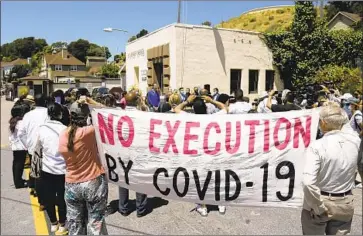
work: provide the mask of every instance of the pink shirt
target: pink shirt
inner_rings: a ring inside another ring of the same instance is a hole
[[[68,143],[68,138],[69,128],[64,131],[60,134],[59,141],[59,153],[64,157],[66,164],[66,172],[65,181],[68,183],[80,183],[92,180],[105,173],[104,169],[98,156],[98,152],[95,133],[95,130],[93,126],[85,126],[87,127],[77,128],[77,130],[74,139],[74,151],[70,152],[67,147]]]

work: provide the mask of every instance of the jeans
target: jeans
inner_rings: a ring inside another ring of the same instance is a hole
[[[129,212],[129,190],[125,188],[119,187],[119,212],[121,213],[125,213],[125,214]],[[142,214],[146,212],[147,199],[147,195],[145,194],[140,193],[136,193],[136,206],[137,214]]]
[[[66,221],[66,205],[64,197],[65,191],[65,175],[56,175],[52,174],[42,171],[43,185],[46,190],[44,193],[44,204],[51,223],[55,223],[58,222],[56,212],[55,206],[57,205],[58,207],[59,223],[63,225]]]
[[[27,151],[23,150],[19,150],[21,151],[13,151],[13,162],[12,166],[13,176],[13,180],[15,187],[16,188],[20,188],[24,187],[25,180],[22,177],[24,169],[25,159],[26,159]]]

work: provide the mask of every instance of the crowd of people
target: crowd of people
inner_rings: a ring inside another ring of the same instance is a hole
[[[230,94],[220,93],[217,87],[212,92],[200,87],[172,90],[163,95],[156,84],[144,97],[137,88],[127,92],[99,95],[92,99],[87,90],[70,90],[65,93],[60,90],[53,92],[51,96],[39,94],[34,97],[25,95],[15,100],[9,123],[10,142],[13,153],[13,177],[15,188],[31,188],[31,194],[37,197],[41,210],[45,210],[51,222],[51,232],[57,232],[61,234],[107,234],[105,219],[107,214],[108,186],[105,171],[99,159],[94,127],[92,125],[89,105],[103,107],[111,107],[128,111],[137,110],[147,112],[176,113],[176,115],[192,113],[200,115],[238,114],[281,112],[321,107],[317,140],[311,144],[307,152],[307,161],[304,173],[304,209],[301,217],[304,234],[349,233],[353,215],[352,194],[351,190],[355,187],[361,188],[361,183],[356,182],[357,168],[360,175],[362,171],[362,153],[358,154],[358,150],[362,151],[361,139],[363,135],[362,108],[362,94],[358,91],[352,95],[348,93],[342,95],[336,90],[322,85],[317,92],[301,94],[288,90],[280,91],[265,91],[256,99],[252,101],[239,89]],[[129,215],[129,190],[120,186],[118,211],[124,216]],[[150,210],[145,193],[136,193],[136,203],[137,217],[144,217]],[[31,160],[31,168],[29,180],[22,179],[24,166],[27,154]],[[207,205],[196,205],[196,211],[202,216],[208,216]],[[219,213],[225,214],[226,206],[219,206]],[[55,206],[58,206],[58,217],[56,213]]]

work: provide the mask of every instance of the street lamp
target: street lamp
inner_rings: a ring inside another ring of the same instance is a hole
[[[109,28],[104,28],[103,31],[108,32],[118,31],[128,33],[128,31],[122,29],[107,27]]]

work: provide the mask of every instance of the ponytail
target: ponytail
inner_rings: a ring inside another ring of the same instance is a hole
[[[77,115],[77,114],[72,112],[71,114],[70,129],[68,135],[68,143],[67,145],[68,151],[73,152],[74,150],[74,139],[78,128],[83,127],[87,125],[87,117]]]

